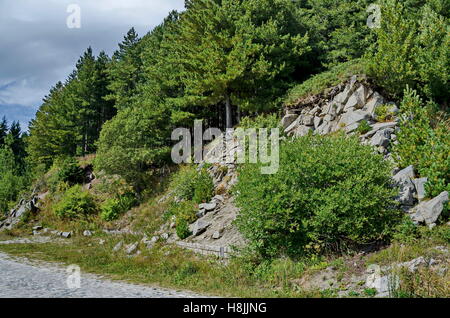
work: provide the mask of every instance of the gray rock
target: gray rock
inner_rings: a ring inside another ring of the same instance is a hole
[[[331,132],[331,123],[325,121],[317,128],[316,133],[321,135],[325,135]]]
[[[113,252],[117,252],[121,250],[124,244],[124,243],[125,242],[121,241],[115,245],[113,249]]]
[[[206,230],[211,224],[211,223],[201,220],[197,220],[190,228],[191,231],[194,236],[197,236],[201,234],[206,231]]]
[[[294,137],[302,137],[308,135],[313,129],[311,127],[302,125],[295,129],[293,133]]]
[[[224,198],[222,195],[215,195],[212,199],[212,201],[220,202],[224,202],[225,199]]]
[[[314,116],[318,115],[321,109],[319,109],[321,108],[317,106],[315,107],[309,112],[307,113],[310,115]]]
[[[424,257],[419,257],[417,258],[412,260],[408,262],[401,263],[396,266],[400,267],[404,267],[407,268],[410,272],[414,272],[417,271],[420,266],[427,266],[428,264]]]
[[[87,230],[86,229],[83,233],[83,236],[87,237],[91,237],[93,235],[91,231]]]
[[[416,190],[417,195],[417,199],[420,201],[422,201],[426,196],[425,188],[425,184],[428,182],[428,178],[424,177],[426,178],[420,178],[414,179],[412,180]]]
[[[315,117],[314,120],[314,128],[317,129],[319,127],[323,120],[321,117]]]
[[[220,239],[222,237],[224,230],[222,227],[221,229],[218,229],[220,230],[214,232],[212,236],[212,239]]]
[[[60,235],[61,236],[65,238],[70,238],[72,236],[72,232],[61,232]]]
[[[201,210],[204,209],[206,211],[210,211],[214,210],[217,206],[217,204],[214,200],[213,202],[207,203],[203,203],[199,205],[199,209]]]
[[[135,242],[135,243],[127,245],[126,247],[125,245],[125,251],[127,255],[131,255],[137,252],[139,244],[139,242]]]
[[[344,90],[344,91],[340,93],[334,97],[333,102],[341,104],[346,104],[350,96],[350,90]]]
[[[298,115],[293,114],[289,114],[285,116],[284,116],[281,122],[282,125],[285,130],[287,128],[297,119]]]
[[[435,223],[438,219],[442,212],[444,208],[444,204],[449,201],[449,195],[447,191],[443,191],[440,195],[429,201],[425,201],[421,203],[417,206],[411,210],[410,215],[413,221],[420,223],[424,222],[425,224],[429,225]]]
[[[285,133],[288,134],[294,130],[300,125],[302,118],[302,116],[298,116],[296,120],[295,120],[285,129]]]
[[[204,209],[199,210],[196,214],[196,217],[199,218],[201,218],[205,216],[206,214],[206,210]]]
[[[392,131],[388,129],[383,129],[385,130],[380,130],[375,133],[370,142],[370,145],[377,147],[381,146],[382,147],[386,148],[389,146],[390,142],[390,136],[392,132]]]
[[[380,130],[391,128],[393,128],[397,126],[397,122],[386,122],[384,123],[377,123],[373,125],[371,125],[372,129],[372,130],[361,136],[362,139],[370,138],[375,135],[375,133],[379,131]],[[391,140],[394,135],[391,134]]]
[[[398,172],[393,178],[396,184],[399,188],[399,195],[396,199],[401,205],[410,206],[414,205],[415,187],[412,181],[415,175],[413,166],[410,166]]]
[[[306,126],[313,126],[314,124],[314,116],[310,115],[305,115],[302,120],[302,124]]]
[[[32,229],[36,231],[39,231],[43,229],[43,227],[41,226],[34,226]]]
[[[164,233],[161,235],[161,239],[166,241],[167,240],[169,239],[170,235],[169,233]]]
[[[366,93],[367,95],[366,89],[364,85],[361,85],[350,97],[345,105],[344,110],[345,111],[352,109],[359,109],[363,107],[366,103]]]
[[[372,96],[366,104],[363,109],[373,115],[374,115],[376,107],[385,103],[384,99],[378,92],[374,92]]]
[[[399,171],[393,178],[396,182],[401,183],[401,182],[410,181],[414,179],[415,177],[414,166],[411,165]]]
[[[371,119],[371,115],[369,113],[362,110],[357,110],[353,111],[350,111],[343,114],[340,121],[339,122],[339,126],[342,127],[346,127],[346,131],[349,132],[357,128],[359,123],[364,120],[369,120]],[[356,127],[354,127],[355,125],[356,123]]]

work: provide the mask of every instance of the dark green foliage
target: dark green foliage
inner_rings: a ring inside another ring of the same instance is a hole
[[[189,229],[189,225],[187,221],[184,219],[180,219],[177,223],[176,228],[176,232],[178,237],[183,240],[184,239],[190,236],[192,233]]]
[[[109,59],[103,51],[96,59],[90,47],[79,60],[74,71],[69,77],[64,84],[60,82],[51,90],[49,95],[45,97],[44,102],[37,113],[35,119],[30,122],[30,133],[28,150],[34,163],[44,163],[49,167],[56,157],[72,157],[78,155],[83,155],[95,151],[95,142],[98,138],[102,124],[114,115],[113,103],[103,100],[108,93],[106,71]]]
[[[369,74],[392,95],[400,97],[407,85],[418,90],[421,94],[438,102],[448,102],[450,89],[450,48],[449,2],[445,0],[402,1],[398,0],[382,0],[381,4],[382,10],[382,23],[381,28],[375,30],[378,39],[374,53],[370,58]]]
[[[281,144],[280,154],[280,169],[276,175],[260,175],[259,165],[246,165],[240,170],[239,181],[234,191],[237,196],[236,202],[241,209],[237,222],[240,230],[250,242],[250,246],[262,256],[297,255],[307,252],[319,252],[325,250],[338,250],[343,247],[367,243],[386,238],[391,228],[397,221],[398,212],[393,208],[394,204],[391,199],[396,191],[390,187],[390,165],[379,155],[375,155],[370,147],[361,145],[357,138],[309,136]]]
[[[102,130],[98,144],[98,150],[96,159],[94,165],[97,172],[102,170],[111,175],[117,174],[121,176],[138,191],[142,190],[145,185],[148,176],[147,172],[151,173],[151,168],[160,167],[170,159],[170,136],[169,123],[164,121],[167,114],[166,109],[158,105],[150,106],[151,105],[138,108],[131,107],[122,110],[110,121],[105,124]]]
[[[96,212],[97,210],[96,204],[92,196],[79,185],[75,185],[66,191],[58,203],[54,205],[54,212],[58,217],[63,218],[72,219],[79,218],[90,215]]]
[[[437,105],[431,103],[425,104],[415,90],[407,89],[404,94],[405,95],[400,106],[402,120],[400,124],[400,130],[398,134],[398,145],[394,146],[393,151],[401,167],[413,165],[422,177],[428,177],[428,183],[425,185],[427,196],[432,197],[439,195],[443,191],[450,191],[450,135],[449,133],[450,121],[444,114],[442,119],[436,112]]]
[[[181,80],[185,87],[184,103],[195,103],[206,106],[224,105],[226,112],[226,127],[233,127],[232,106],[237,106],[242,109],[251,110],[273,107],[274,98],[281,95],[296,68],[303,63],[303,56],[309,49],[307,42],[308,38],[302,30],[295,13],[295,5],[289,0],[249,0],[245,1],[227,0],[222,1],[204,0],[190,1],[189,9],[182,14],[177,31],[169,45],[171,50],[170,62],[178,66]]]
[[[366,12],[370,4],[375,3],[371,0],[306,0],[304,1],[296,1],[300,11],[299,17],[308,33],[312,50],[308,56],[308,60],[311,65],[319,68],[324,66],[329,67],[358,58],[362,57],[372,43],[374,38],[367,24],[367,20],[370,13]]]
[[[83,183],[83,182],[85,178],[85,173],[83,169],[79,166],[78,161],[74,158],[71,157],[64,160],[61,164],[58,173],[58,181],[61,182],[67,182],[71,185],[74,185],[79,183]]]

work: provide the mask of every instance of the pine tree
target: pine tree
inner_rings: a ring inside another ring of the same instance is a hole
[[[179,66],[182,80],[186,88],[186,103],[200,103],[206,106],[221,104],[225,107],[226,127],[233,127],[232,104],[247,110],[260,110],[271,106],[271,102],[285,90],[288,78],[302,62],[302,55],[308,51],[307,36],[300,34],[300,28],[294,16],[295,8],[291,0],[224,0],[220,1],[210,0],[194,0],[186,2],[188,9],[182,14],[179,32],[171,43],[171,63]]]
[[[8,125],[5,115],[0,122],[0,148],[5,142],[5,138],[7,134],[8,130]]]
[[[111,62],[107,71],[108,78],[110,82],[108,89],[112,92],[105,98],[108,100],[114,102],[117,109],[123,109],[129,107],[136,92],[136,88],[141,81],[142,70],[141,49],[139,37],[134,28],[131,28],[128,32],[123,41],[119,45],[119,49],[114,54]]]

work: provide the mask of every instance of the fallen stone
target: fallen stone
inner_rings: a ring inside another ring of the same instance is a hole
[[[339,122],[339,126],[343,127],[342,126],[346,127],[346,128],[347,132],[350,132],[348,128],[347,127],[351,127],[354,126],[354,125],[359,123],[364,120],[369,120],[371,119],[371,115],[369,113],[362,110],[356,110],[354,111],[350,111],[343,114],[340,121]],[[355,130],[359,126],[357,125],[356,126]]]
[[[293,133],[294,137],[302,137],[307,135],[314,130],[311,127],[302,125],[295,129]]]
[[[314,116],[310,115],[305,115],[302,120],[302,124],[306,126],[313,126],[314,124]]]
[[[285,116],[284,116],[281,122],[282,125],[285,130],[287,128],[297,119],[298,115],[293,114],[289,114]]]
[[[135,242],[135,243],[127,245],[126,247],[125,245],[125,251],[127,255],[129,255],[133,254],[138,250],[139,242]]]
[[[385,103],[384,99],[378,92],[374,92],[372,96],[366,104],[363,109],[373,115],[374,115],[376,107]]]
[[[416,178],[418,179],[413,179],[412,181],[415,187],[417,195],[417,199],[420,201],[421,201],[426,198],[425,185],[428,181],[428,178]]]
[[[204,209],[206,211],[210,211],[214,210],[217,206],[217,203],[216,202],[213,202],[209,203],[203,203],[199,205],[199,209],[201,210]]]
[[[34,226],[32,229],[36,231],[39,231],[43,229],[43,227],[41,226]]]
[[[211,224],[211,223],[201,220],[197,220],[193,225],[191,228],[191,231],[194,236],[197,236],[201,234],[206,231],[206,230]]]
[[[438,196],[429,201],[425,201],[421,203],[417,206],[411,210],[410,215],[413,221],[420,223],[424,222],[425,224],[429,225],[435,223],[438,219],[442,212],[444,208],[444,204],[449,201],[449,195],[447,191],[444,191]]]
[[[122,241],[121,241],[115,245],[113,249],[113,252],[117,252],[121,250],[123,246],[124,242]]]
[[[61,236],[65,238],[70,238],[72,236],[72,232],[61,232],[60,235]]]
[[[323,118],[321,117],[315,117],[314,120],[314,126],[316,130],[320,125],[322,122]]]
[[[83,236],[87,237],[91,237],[93,235],[91,231],[87,230],[86,229],[83,233]]]
[[[415,177],[414,166],[411,165],[399,171],[393,178],[396,182],[401,183],[401,182],[410,181],[414,179]]]
[[[393,130],[385,129],[384,130],[380,130],[375,133],[370,142],[370,145],[377,147],[381,146],[382,147],[386,148],[389,146],[390,142],[390,138],[392,131]]]

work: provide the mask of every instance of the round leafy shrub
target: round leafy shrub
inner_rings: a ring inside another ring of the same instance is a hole
[[[109,199],[102,205],[101,209],[101,213],[100,215],[103,220],[108,221],[112,221],[117,219],[122,214],[126,212],[132,208],[136,204],[136,200],[133,194],[130,193],[125,195],[114,198]]]
[[[176,232],[178,237],[183,240],[190,236],[192,233],[189,229],[189,225],[187,221],[185,219],[181,219],[177,222],[176,227]]]
[[[212,198],[214,191],[214,185],[211,177],[208,172],[204,169],[197,171],[194,166],[184,166],[173,176],[170,188],[174,189],[174,193],[179,199],[184,200],[192,200],[196,203],[208,202]]]
[[[75,185],[66,191],[58,203],[54,206],[54,213],[61,218],[65,218],[72,219],[84,216],[95,213],[97,209],[95,202],[92,196],[79,185]]]
[[[246,164],[239,169],[239,181],[234,189],[237,203],[241,210],[236,222],[240,230],[249,241],[249,247],[264,257],[283,255],[297,255],[307,252],[335,251],[345,246],[350,247],[385,238],[398,221],[399,214],[392,199],[398,191],[390,187],[391,180],[390,175],[391,167],[380,155],[374,154],[370,147],[361,145],[356,137],[339,136],[310,136],[288,141],[282,144],[280,150],[280,168],[277,174],[262,175],[258,164]]]

